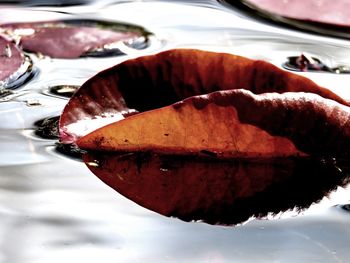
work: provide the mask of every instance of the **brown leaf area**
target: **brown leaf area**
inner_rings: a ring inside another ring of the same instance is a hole
[[[326,195],[333,189],[348,183],[348,170],[347,160],[350,147],[349,110],[348,103],[331,92],[302,77],[283,71],[268,63],[232,55],[195,50],[172,50],[153,55],[129,60],[98,74],[85,83],[75,94],[67,105],[60,119],[61,141],[75,141],[80,148],[87,150],[84,160],[90,170],[109,186],[140,205],[166,216],[174,216],[186,221],[199,220],[213,224],[238,224],[252,217],[262,218],[268,214],[295,208],[300,209],[306,208]],[[129,112],[133,109],[139,113],[107,125],[83,136],[75,133],[68,127],[83,120],[95,120],[107,113]]]
[[[89,150],[118,151],[149,151],[161,153],[186,154],[212,154],[219,158],[260,158],[283,157],[312,155],[321,156],[347,156],[350,138],[348,123],[350,111],[347,107],[333,101],[324,99],[317,95],[297,93],[255,95],[245,90],[231,90],[212,93],[208,95],[193,97],[173,105],[139,114],[101,128],[85,136],[77,141],[79,147]]]
[[[218,157],[245,158],[288,156],[301,154],[289,140],[282,137],[272,136],[256,126],[248,124],[244,124],[240,122],[236,108],[232,106],[219,106],[215,103],[211,103],[200,108],[196,107],[195,100],[187,100],[175,105],[133,116],[128,118],[121,122],[117,122],[99,129],[77,141],[78,146],[84,149],[91,150],[98,149],[104,151],[149,151],[161,153],[185,154],[189,155],[210,154]]]
[[[60,122],[61,140],[65,142],[71,142],[80,137],[69,130],[69,126],[82,120],[92,120],[103,115],[107,112],[113,115],[122,112],[128,112],[131,108],[141,112],[167,106],[192,96],[206,94],[222,90],[242,89],[249,90],[255,94],[261,94],[269,92],[283,93],[288,92],[305,92],[317,94],[325,98],[329,98],[347,106],[346,101],[330,91],[317,85],[308,79],[282,70],[267,62],[251,60],[246,58],[229,54],[187,49],[175,49],[126,61],[98,74],[86,82],[71,99],[65,108],[61,116]]]
[[[232,225],[241,223],[252,217],[261,218],[270,213],[274,214],[290,209],[303,209],[308,207],[314,202],[318,201],[336,187],[345,185],[349,180],[345,172],[341,172],[334,161],[317,160],[308,158],[293,158],[244,160],[240,159],[230,160],[207,159],[166,155],[144,154],[140,153],[118,154],[95,152],[90,152],[84,156],[84,160],[91,171],[108,185],[126,197],[140,205],[163,215],[176,217],[186,221],[198,220],[212,224]]]

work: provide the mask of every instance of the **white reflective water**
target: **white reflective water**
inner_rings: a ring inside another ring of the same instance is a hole
[[[51,86],[64,84],[79,85],[99,71],[131,57],[175,47],[193,47],[230,52],[253,58],[264,59],[280,66],[288,56],[298,55],[302,52],[307,52],[332,65],[350,64],[350,45],[347,41],[322,37],[265,25],[246,17],[238,12],[221,7],[214,1],[195,1],[191,4],[181,1],[80,1],[88,4],[69,7],[26,7],[8,6],[0,8],[0,23],[34,20],[57,19],[74,17],[115,20],[138,24],[155,33],[156,41],[147,49],[128,56],[105,58],[87,58],[74,60],[42,59],[32,56],[39,73],[33,80],[17,90],[12,99],[6,102],[0,102],[0,262],[22,263],[53,262],[299,262],[348,262],[350,255],[348,248],[350,241],[350,214],[336,205],[350,202],[350,190],[341,188],[303,213],[287,212],[271,220],[253,220],[242,226],[231,227],[213,226],[201,223],[189,223],[159,215],[143,208],[123,197],[97,179],[82,163],[63,156],[54,151],[55,141],[38,138],[33,134],[34,122],[43,118],[58,115],[68,100],[47,95],[47,89]],[[339,75],[323,73],[301,73],[350,100],[350,75]]]

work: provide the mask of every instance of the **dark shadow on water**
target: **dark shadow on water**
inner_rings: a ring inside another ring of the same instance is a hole
[[[50,117],[39,120],[34,123],[35,129],[34,134],[39,137],[45,139],[57,141],[55,143],[55,151],[69,158],[79,161],[81,161],[84,151],[80,149],[74,144],[65,144],[61,143],[58,141],[59,137],[58,122],[59,124],[59,116],[53,116],[55,117]]]
[[[55,117],[50,117],[39,120],[34,123],[35,127],[35,134],[40,137],[46,139],[52,139],[54,140],[59,138],[58,125],[59,120],[59,116],[53,116]]]
[[[350,204],[346,204],[344,205],[339,206],[342,207],[340,208],[347,212],[349,213],[350,211]]]
[[[270,213],[277,213],[291,209],[301,210],[309,207],[313,202],[317,202],[338,186],[345,186],[349,181],[347,162],[341,161],[306,158],[263,160],[220,160],[208,158],[200,158],[133,153],[127,154],[106,154],[94,152],[84,155],[84,160],[91,171],[107,184],[123,195],[142,206],[164,215],[177,217],[185,221],[199,220],[212,224],[232,225],[244,222],[251,217],[261,218]]]

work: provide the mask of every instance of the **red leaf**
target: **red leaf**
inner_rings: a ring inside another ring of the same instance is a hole
[[[246,220],[252,216],[261,217],[270,212],[276,213],[294,207],[303,208],[320,199],[337,185],[345,185],[347,173],[338,168],[338,162],[318,157],[347,157],[350,146],[349,104],[331,92],[302,77],[283,71],[272,65],[262,61],[255,61],[231,55],[194,50],[172,50],[155,55],[130,60],[98,74],[83,85],[68,103],[61,117],[60,124],[61,137],[63,141],[76,141],[78,147],[89,150],[84,160],[93,173],[111,187],[140,205],[167,216],[175,216],[185,220],[203,220],[210,223],[235,224]],[[114,117],[132,109],[142,112],[98,129],[94,125],[93,119],[101,119],[107,113]],[[90,129],[97,129],[86,135],[87,130],[74,131],[72,127],[86,120]],[[151,152],[150,156],[143,152]]]
[[[107,44],[111,44],[121,41],[125,41],[140,36],[140,34],[133,32],[117,32],[110,30],[81,25],[71,25],[60,22],[38,22],[34,23],[20,23],[3,25],[0,27],[14,31],[25,30],[25,33],[19,34],[20,38],[20,43],[24,50],[32,52],[39,53],[55,58],[65,58],[69,59],[73,58],[77,58],[94,49],[101,48]]]
[[[279,17],[285,17],[293,19],[310,23],[313,22],[320,23],[319,25],[325,24],[322,26],[325,27],[331,25],[344,27],[344,29],[350,26],[350,22],[348,10],[350,9],[350,3],[346,0],[339,0],[335,2],[327,1],[310,0],[308,1],[301,0],[287,1],[277,1],[279,2],[268,0],[246,0],[245,2],[250,6],[264,12],[275,15]],[[229,0],[227,2],[233,2],[235,1]]]
[[[250,90],[254,93],[259,94],[269,92],[276,92],[281,93],[290,91],[297,92],[311,92],[347,105],[348,103],[330,91],[320,87],[308,79],[282,70],[264,61],[256,61],[241,57],[228,54],[186,49],[176,49],[167,51],[154,55],[129,60],[98,74],[85,83],[71,99],[63,111],[60,121],[61,140],[66,143],[72,142],[91,131],[115,120],[123,118],[123,112],[128,114],[131,108],[141,112],[165,106],[195,95],[205,94],[220,90],[243,89]],[[95,124],[101,120],[105,121],[101,124]],[[111,115],[112,119],[104,118]]]
[[[169,106],[139,114],[101,128],[79,139],[77,143],[80,148],[90,150],[115,151],[149,151],[161,153],[182,154],[202,154],[211,153],[220,158],[266,158],[311,155],[326,156],[347,156],[350,148],[350,127],[348,121],[350,117],[350,108],[328,99],[309,93],[286,93],[282,94],[270,93],[255,95],[246,90],[229,90],[216,92],[206,95],[192,97],[181,102]]]
[[[19,69],[24,62],[24,57],[22,53],[15,44],[1,36],[0,37],[0,81],[2,81],[7,82],[9,78],[15,74]]]
[[[145,207],[166,216],[174,216],[186,221],[199,220],[213,224],[223,224],[230,225],[244,222],[254,216],[258,218],[264,217],[269,213],[278,213],[292,208],[303,209],[309,207],[312,203],[318,201],[338,185],[345,185],[349,180],[346,172],[341,172],[337,167],[342,165],[331,162],[314,160],[309,158],[262,160],[227,160],[188,158],[178,156],[131,154],[120,155],[113,153],[90,152],[83,157],[89,169],[104,182],[124,196]]]

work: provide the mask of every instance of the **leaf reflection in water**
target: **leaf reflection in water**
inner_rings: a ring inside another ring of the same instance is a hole
[[[349,182],[346,164],[333,160],[323,160],[308,158],[297,158],[266,160],[219,160],[208,158],[200,158],[159,155],[144,153],[131,153],[127,154],[90,152],[84,156],[84,161],[92,172],[108,185],[120,193],[138,204],[163,215],[176,217],[185,221],[201,221],[211,224],[233,225],[241,223],[252,217],[263,218],[270,213],[274,214],[291,209],[301,210],[308,207],[314,202],[318,201],[338,186],[343,186]]]

